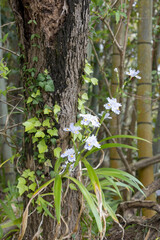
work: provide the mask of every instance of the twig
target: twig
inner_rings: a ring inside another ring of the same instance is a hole
[[[15,23],[15,21],[14,21],[12,22],[11,22],[1,25],[0,28],[2,28],[6,26],[11,25]]]
[[[104,152],[101,148],[102,155],[100,159],[98,165],[93,169],[98,169],[101,164],[103,163],[104,157]]]
[[[134,3],[134,0],[131,0],[129,6],[127,13],[127,21],[125,35],[123,48],[122,57],[122,63],[124,67],[124,65],[125,56],[127,44],[128,30],[130,17],[133,3]]]
[[[0,50],[1,49],[8,52],[12,53],[14,55],[19,56],[17,57],[21,56],[17,53],[11,50],[0,46]]]
[[[107,27],[110,33],[113,40],[113,43],[115,43],[120,53],[124,50],[123,49],[122,46],[120,46],[116,38],[115,37],[115,36],[109,24],[106,20],[103,21],[104,23]]]
[[[14,107],[16,106],[14,106],[11,104],[7,102],[2,100],[1,98],[0,101],[1,102],[2,102],[12,107],[21,112],[24,113],[24,111],[16,107],[16,108]]]
[[[112,8],[115,6],[118,1],[119,3],[119,0],[115,0],[115,2],[111,5],[111,9]]]
[[[3,132],[5,130],[11,129],[16,127],[23,124],[21,123],[23,122],[19,123],[18,123],[8,127],[4,129],[1,129],[0,132]]]
[[[111,90],[110,92],[110,87],[107,77],[106,79],[106,75],[105,71],[104,71],[99,59],[98,55],[95,48],[92,40],[90,40],[91,44],[93,48],[94,54],[95,52],[95,56],[97,60],[98,64],[100,68],[100,70],[102,73],[104,77],[106,84],[108,88],[109,96],[112,97]]]
[[[24,87],[21,87],[17,88],[9,89],[8,92],[16,91],[24,89],[22,88]]]
[[[62,220],[64,223],[66,227],[66,230],[64,236],[66,236],[69,231],[69,229],[68,225],[64,219],[63,216],[61,216]],[[63,236],[60,238],[64,239]]]

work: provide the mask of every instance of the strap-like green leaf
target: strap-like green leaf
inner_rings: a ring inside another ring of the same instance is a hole
[[[95,192],[96,189],[95,188],[96,184],[97,185],[100,191],[101,188],[100,185],[99,180],[94,169],[92,167],[88,162],[88,160],[87,162],[84,158],[83,162],[88,171],[89,177],[93,186]]]
[[[54,187],[54,193],[55,209],[56,215],[58,223],[60,223],[61,211],[61,194],[62,184],[62,180],[60,176],[61,175],[57,175],[55,178]]]
[[[113,143],[106,143],[108,144],[101,145],[101,149],[113,148],[118,147],[122,148],[126,148],[134,150],[138,150],[138,149],[132,146],[126,145],[127,144]],[[86,153],[84,157],[86,158],[88,156],[95,152],[101,150],[98,148],[94,148],[92,151],[92,149]]]
[[[100,168],[102,169],[97,169],[95,170],[97,175],[103,175],[104,177],[109,176],[115,177],[122,180],[127,182],[129,184],[137,189],[143,194],[144,194],[140,187],[139,186],[139,185],[143,187],[143,184],[136,178],[130,174],[124,171],[118,169],[108,168]]]
[[[112,136],[102,139],[100,142],[106,141],[111,139],[120,138],[128,138],[140,140],[145,141],[149,143],[152,143],[147,140],[136,136],[128,135],[115,135],[113,136]]]
[[[90,193],[88,191],[83,184],[76,179],[72,177],[67,177],[70,179],[75,183],[76,183],[82,193],[86,200],[95,218],[99,231],[100,232],[102,232],[102,224],[99,213],[98,212],[96,205],[95,205]]]

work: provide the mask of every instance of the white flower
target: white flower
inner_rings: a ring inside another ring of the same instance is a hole
[[[118,69],[116,68],[113,70],[117,73],[118,73]]]
[[[141,79],[140,75],[139,77],[138,75],[140,71],[139,70],[135,71],[135,70],[130,68],[129,70],[130,71],[125,73],[133,78],[134,77],[136,77],[137,79]]]
[[[70,127],[69,128],[65,128],[62,130],[67,131],[69,131],[73,133],[77,134],[81,133],[77,130],[81,130],[81,127],[77,126],[74,126],[74,123],[70,123]]]
[[[106,104],[104,104],[105,109],[108,109],[106,110],[111,109],[114,113],[119,114],[120,112],[119,107],[122,106],[121,104],[117,102],[117,99],[113,98],[112,99],[108,97],[108,99],[107,97],[108,103]]]
[[[69,162],[67,161],[61,166],[64,170],[63,169],[63,173],[66,168],[68,163],[69,165]],[[74,163],[72,163],[69,167],[69,171],[73,171],[72,170],[74,167]]]
[[[81,122],[82,125],[88,125],[90,123],[95,127],[99,127],[100,125],[99,121],[97,117],[98,116],[94,116],[90,114],[81,114],[79,115],[84,118],[83,119]]]
[[[112,119],[112,118],[109,113],[106,113],[104,117],[104,119],[108,119],[106,118],[111,119]],[[103,110],[100,114],[99,112],[99,116],[101,116],[105,113],[104,112]]]
[[[91,150],[94,145],[95,147],[100,148],[100,144],[98,142],[96,136],[93,135],[91,136],[86,140],[86,144],[85,144],[84,148],[88,150]]]
[[[67,157],[69,162],[74,162],[76,160],[75,157],[75,150],[73,148],[69,148],[71,149],[67,149],[63,154],[61,154],[62,159],[63,158]]]

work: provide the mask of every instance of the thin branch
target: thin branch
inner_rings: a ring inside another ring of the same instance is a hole
[[[17,57],[21,56],[17,53],[9,49],[5,48],[1,46],[0,45],[0,49],[1,49],[8,52],[12,53],[14,55],[19,56]]]
[[[105,71],[104,71],[99,59],[99,58],[94,45],[92,40],[90,40],[91,44],[93,48],[93,50],[95,54],[96,59],[98,63],[100,70],[102,73],[106,82],[106,84],[108,88],[108,90],[110,97],[112,97],[111,90],[110,92],[110,87],[107,77],[106,79],[106,75]]]
[[[132,7],[132,6],[134,2],[134,0],[131,0],[129,6],[127,13],[127,21],[125,35],[123,48],[122,57],[122,64],[124,65],[125,56],[127,44],[128,35],[128,31],[130,18]]]
[[[115,2],[111,5],[111,9],[112,8],[115,6],[118,1],[119,3],[119,0],[115,0]]]
[[[0,132],[4,132],[4,130],[6,130],[14,128],[20,125],[22,125],[23,122],[19,123],[18,123],[11,126],[6,127],[8,128],[2,129],[1,128]]]
[[[15,21],[14,21],[12,22],[11,22],[1,25],[0,28],[2,28],[6,26],[11,25],[15,23]]]
[[[120,46],[116,38],[115,37],[115,36],[108,22],[96,12],[94,12],[95,15],[99,17],[99,18],[107,27],[110,33],[113,40],[113,43],[115,43],[119,51],[122,52],[123,50],[122,46]]]
[[[124,50],[123,49],[122,46],[120,46],[116,38],[115,37],[115,36],[109,24],[105,19],[104,21],[101,17],[101,19],[107,27],[110,33],[113,40],[113,43],[115,43],[120,53]]]
[[[21,87],[17,88],[9,89],[8,92],[16,91],[23,90],[23,87]]]
[[[14,107],[16,106],[14,106],[11,104],[7,102],[2,100],[1,98],[0,101],[0,102],[4,102],[3,103],[8,105],[12,107],[19,111],[20,112],[24,113],[24,111],[16,107],[16,108]]]

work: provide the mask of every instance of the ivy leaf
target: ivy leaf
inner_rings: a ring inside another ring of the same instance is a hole
[[[91,78],[91,81],[93,85],[98,85],[98,79],[94,78]]]
[[[23,124],[25,127],[25,132],[26,132],[34,128],[34,124],[31,122],[26,121],[26,122],[23,123]]]
[[[89,75],[93,72],[90,66],[87,64],[84,69],[85,73],[88,75]]]
[[[39,82],[39,84],[38,85],[42,88],[44,88],[45,84],[45,82]]]
[[[44,139],[42,139],[37,146],[39,151],[39,153],[43,153],[48,151],[48,148],[46,144]]]
[[[33,58],[33,62],[36,61],[34,62],[38,62],[38,57],[36,56],[34,57]]]
[[[60,110],[61,109],[59,105],[56,104],[54,107],[54,114],[56,115]]]
[[[51,135],[49,136],[58,136],[58,131],[55,127],[52,131],[52,129],[48,129],[47,132],[49,134]]]
[[[46,125],[49,129],[51,126],[49,120],[50,119],[47,119],[43,121],[42,125],[44,128]]]
[[[42,154],[38,154],[38,158],[42,159],[46,158],[44,156],[44,153],[40,153]]]
[[[33,101],[34,106],[35,105],[39,103],[40,102],[35,99]]]
[[[82,76],[85,82],[87,83],[91,82],[91,79],[88,77],[84,75]]]
[[[55,89],[54,88],[53,80],[51,80],[47,81],[47,84],[45,86],[45,91],[50,92],[54,92]]]
[[[54,91],[54,87],[53,89],[50,85],[45,85],[45,91],[48,92],[53,92]]]
[[[82,99],[87,100],[88,100],[88,95],[89,94],[85,93],[82,95]]]
[[[32,96],[31,98],[30,96],[27,101],[27,104],[31,103],[33,100]]]
[[[58,158],[60,157],[60,152],[63,150],[59,147],[58,147],[54,149],[54,156]]]
[[[30,185],[29,184],[29,189],[32,189],[30,190],[35,191],[35,189],[37,185],[35,182],[33,183]]]
[[[40,131],[42,130],[38,130],[35,135],[36,138],[42,137],[43,139],[45,136],[44,132]]]
[[[46,108],[44,110],[44,114],[48,114],[53,111],[49,110],[51,109]]]
[[[28,187],[24,184],[26,184],[26,180],[22,177],[21,176],[18,180],[18,184],[17,187],[19,190],[20,197],[25,191],[28,191]]]
[[[48,167],[54,168],[53,167],[50,159],[47,159],[47,161],[45,161],[44,165]]]
[[[37,127],[41,126],[41,122],[38,120],[37,120],[34,125],[36,127]]]
[[[56,139],[55,138],[51,138],[50,140],[54,146],[56,143]]]
[[[37,79],[39,82],[44,81],[45,80],[45,76],[41,73],[39,73]]]

